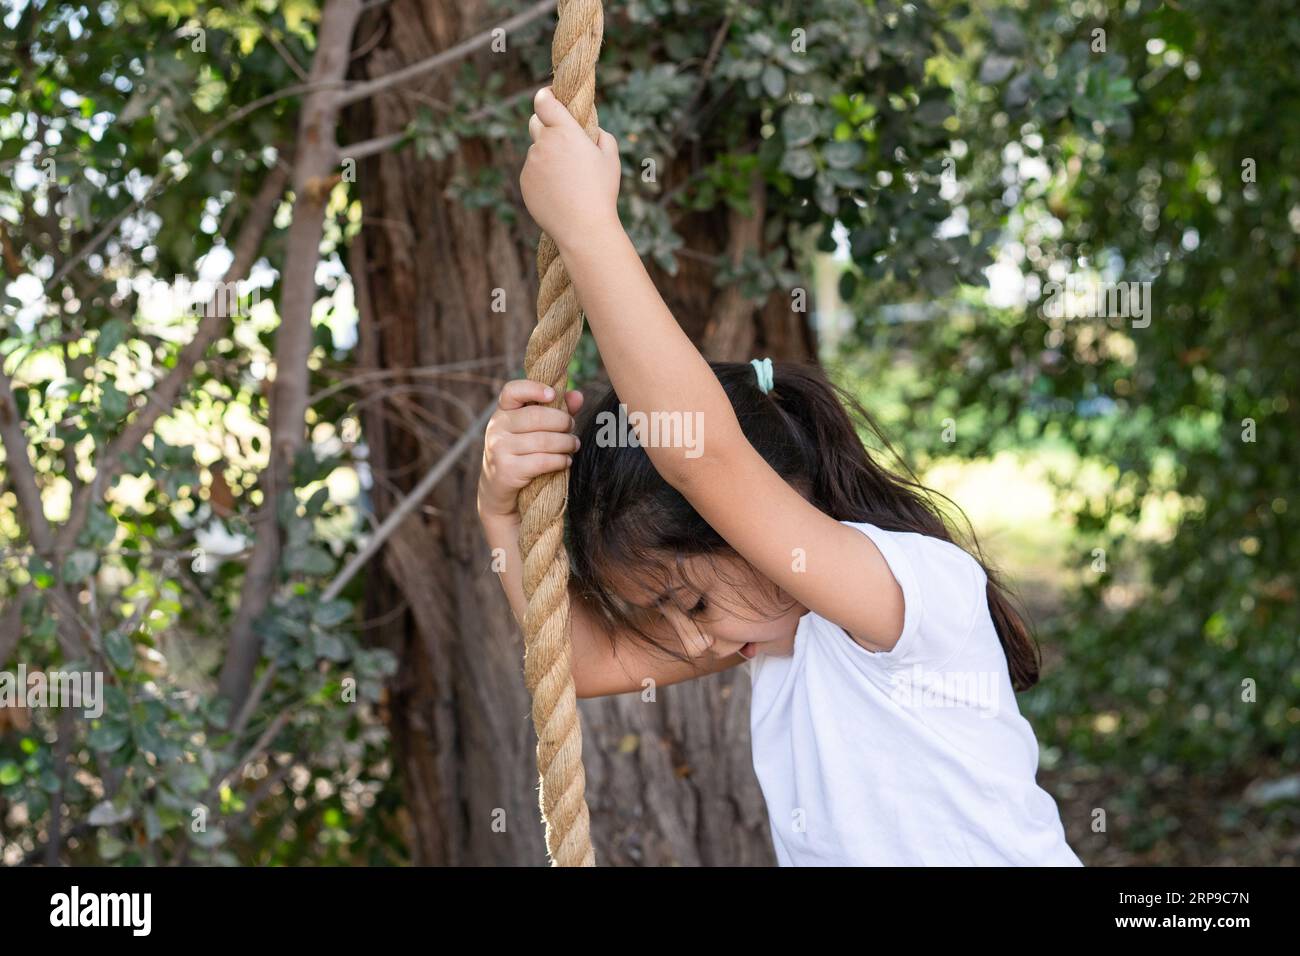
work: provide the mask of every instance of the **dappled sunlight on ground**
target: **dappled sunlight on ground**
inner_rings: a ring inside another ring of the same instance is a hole
[[[921,478],[930,487],[948,496],[968,517],[989,563],[1001,570],[1034,615],[1052,611],[1057,605],[1072,575],[1087,567],[1091,557],[1074,545],[1072,521],[1058,510],[1050,476],[1052,469],[1060,465],[1035,455],[1006,453],[976,462],[942,462],[928,469]]]

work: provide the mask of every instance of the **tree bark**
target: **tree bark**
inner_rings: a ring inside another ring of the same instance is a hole
[[[416,864],[542,865],[546,862],[528,697],[523,683],[523,640],[498,585],[474,507],[482,445],[467,455],[390,539],[367,577],[367,636],[397,654],[400,663],[389,700],[389,721],[408,812],[412,859]],[[502,221],[489,209],[468,209],[446,193],[455,176],[472,182],[479,171],[494,167],[514,199],[522,155],[505,142],[468,141],[442,162],[420,157],[412,147],[365,157],[356,170],[364,224],[348,255],[360,314],[360,364],[392,371],[498,356],[479,376],[450,377],[421,392],[397,392],[367,406],[364,427],[375,483],[370,493],[380,519],[417,482],[507,379],[518,375],[534,318],[536,229],[519,203],[521,224]],[[580,702],[592,832],[600,865],[760,865],[774,862],[763,803],[752,769],[749,740],[749,678],[740,670],[658,690],[656,702],[635,695]],[[351,80],[375,80],[453,46],[494,25],[503,12],[481,0],[396,0],[362,18]],[[703,343],[707,317],[724,305],[728,321],[710,337],[710,357],[749,359],[755,346],[778,358],[809,358],[814,350],[803,316],[792,322],[772,317],[789,302],[756,308],[712,287],[713,266],[692,257],[674,279],[652,270],[668,303],[695,341]],[[385,90],[349,110],[348,140],[363,143],[400,133],[424,104],[452,102],[454,69]],[[725,208],[694,216],[681,227],[689,248],[718,258],[762,242],[762,204],[751,222],[737,221]],[[517,55],[481,51],[470,56],[480,75],[505,74],[504,95],[535,86],[541,78],[522,73]],[[393,384],[413,386],[428,380],[397,374]],[[669,169],[666,182],[687,172]],[[539,42],[550,42],[549,24]]]

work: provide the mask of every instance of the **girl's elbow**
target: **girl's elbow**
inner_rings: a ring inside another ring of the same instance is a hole
[[[611,696],[626,692],[630,688],[610,686],[607,682],[588,680],[580,680],[575,673],[574,681],[575,693],[576,698],[582,700]]]
[[[575,673],[574,678],[574,683],[575,695],[577,699],[590,699],[601,695],[595,692],[588,683],[581,679]]]

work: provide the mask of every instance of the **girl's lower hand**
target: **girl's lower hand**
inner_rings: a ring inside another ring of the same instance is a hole
[[[536,476],[568,468],[580,444],[574,430],[574,417],[584,402],[581,392],[572,389],[565,395],[567,411],[542,405],[554,398],[553,389],[539,382],[521,379],[508,382],[502,390],[496,411],[490,419],[485,432],[483,461],[478,491],[478,511],[483,520],[506,519],[518,521],[518,493]]]
[[[534,101],[535,112],[528,123],[532,141],[519,180],[525,204],[536,222],[563,249],[576,239],[595,239],[612,229],[621,227],[618,216],[617,201],[622,169],[618,146],[612,135],[602,129],[598,143],[593,143],[579,123],[553,94],[550,87],[538,91]]]

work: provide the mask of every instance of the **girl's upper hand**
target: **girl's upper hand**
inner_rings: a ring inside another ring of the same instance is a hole
[[[534,144],[529,147],[520,178],[521,189],[526,206],[538,225],[551,236],[562,249],[574,239],[598,236],[612,228],[621,228],[616,207],[622,169],[617,143],[611,134],[601,129],[598,143],[593,143],[579,123],[553,94],[548,86],[536,93],[529,131]]]
[[[497,410],[490,419],[485,432],[483,460],[478,492],[478,511],[482,518],[518,518],[517,499],[519,492],[533,477],[570,467],[572,455],[580,445],[574,430],[574,417],[583,404],[582,392],[571,390],[565,396],[567,411],[540,404],[554,400],[554,390],[540,382],[520,379],[508,382],[502,389]]]

